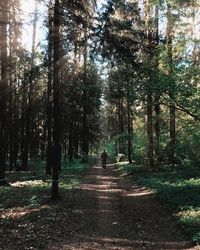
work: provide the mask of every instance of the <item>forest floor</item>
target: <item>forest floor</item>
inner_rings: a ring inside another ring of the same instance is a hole
[[[163,203],[162,204],[151,190],[138,185],[132,180],[127,177],[122,175],[118,168],[113,164],[108,165],[106,170],[101,168],[100,160],[90,168],[80,184],[65,193],[62,193],[63,199],[57,204],[46,202],[38,206],[27,206],[23,207],[21,206],[15,207],[10,205],[5,209],[0,210],[0,249],[38,249],[61,250],[67,249],[71,250],[76,249],[90,250],[137,249],[153,249],[157,250],[166,249],[196,249],[183,233],[177,221]],[[17,191],[20,192],[19,186]]]

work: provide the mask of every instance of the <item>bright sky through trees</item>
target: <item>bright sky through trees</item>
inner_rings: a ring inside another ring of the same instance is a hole
[[[35,7],[35,0],[23,0],[21,9],[22,9],[23,29],[22,38],[22,42],[25,48],[30,51],[32,46],[32,30],[34,17]],[[37,46],[43,42],[45,38],[46,34],[44,24],[44,20],[47,13],[47,4],[48,4],[46,0],[39,2],[37,9],[38,9],[37,13],[38,19],[37,18],[36,46]],[[106,2],[106,0],[97,0],[97,5],[98,9],[100,9],[102,5],[102,4]]]
[[[22,11],[23,27],[22,38],[22,42],[25,48],[30,51],[31,50],[32,42],[32,36],[33,24],[35,8],[35,0],[23,0],[22,3],[22,8],[21,8],[23,12]],[[45,38],[46,34],[44,24],[44,20],[47,13],[47,9],[45,1],[42,2],[37,4],[37,10],[38,8],[37,15],[37,19],[36,46],[38,46]]]

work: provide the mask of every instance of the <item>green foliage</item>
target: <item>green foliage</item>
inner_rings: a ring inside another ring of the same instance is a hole
[[[4,211],[3,210],[7,208],[20,207],[29,207],[27,208],[41,207],[45,200],[50,194],[51,179],[48,179],[45,175],[43,168],[44,162],[39,160],[35,161],[32,160],[30,163],[31,171],[25,172],[13,172],[8,175],[8,182],[12,185],[8,187],[0,187],[0,195],[1,199],[0,210]],[[62,172],[59,179],[60,192],[61,192],[63,197],[66,193],[66,192],[78,187],[80,183],[80,179],[86,172],[89,166],[93,165],[95,161],[95,157],[90,157],[87,163],[82,164],[80,161],[76,160],[74,162],[67,164],[62,163]]]
[[[34,197],[33,195],[29,201],[29,203],[30,203],[28,207],[40,207],[41,205],[41,199],[39,199],[35,194]]]
[[[134,131],[133,138],[133,160],[137,162],[138,163],[142,163],[144,159],[146,151],[146,144],[147,140],[146,135],[143,130],[143,129],[136,128]]]
[[[95,162],[95,157],[89,157],[88,162],[86,163],[81,163],[80,160],[75,159],[75,160],[71,162],[66,164],[63,161],[63,167],[62,165],[63,171],[64,178],[66,176],[75,176],[79,177],[83,176],[86,172],[89,166],[93,165]]]
[[[1,187],[0,189],[1,201],[1,209],[3,210],[7,208],[20,207],[32,207],[36,206],[36,207],[41,205],[41,199],[42,201],[44,194],[48,195],[49,193],[50,183],[44,181],[40,179],[35,181],[29,180],[24,181],[24,179],[13,182],[10,187],[5,188]],[[23,178],[23,173],[22,176]]]
[[[199,232],[195,234],[192,239],[193,239],[193,242],[198,244],[199,242],[200,244],[200,232]]]
[[[98,145],[100,138],[100,115],[101,99],[101,95],[102,81],[99,75],[96,65],[91,62],[87,62],[87,67],[85,68],[82,66],[78,72],[73,78],[73,83],[71,87],[69,92],[68,82],[66,80],[65,87],[65,94],[63,108],[65,111],[65,119],[66,126],[65,131],[67,138],[70,137],[70,133],[75,134],[78,139],[81,140],[83,123],[83,113],[85,113],[87,117],[87,122],[88,132],[84,131],[87,135],[87,139],[90,145]],[[66,121],[71,121],[67,123]]]
[[[99,35],[101,39],[101,42],[103,46],[103,57],[106,57],[112,60],[120,60],[122,59],[127,62],[131,62],[131,64],[134,64],[137,57],[137,53],[141,46],[141,42],[145,36],[144,32],[141,28],[143,23],[140,17],[139,8],[137,2],[127,1],[108,1],[105,7],[104,12],[99,21],[103,24],[99,30]]]
[[[138,163],[142,163],[144,159],[146,151],[146,135],[144,132],[144,130],[139,127],[134,128],[134,132],[131,136],[132,146],[132,152],[133,160]],[[128,146],[127,142],[128,138],[128,134],[126,133],[122,133],[124,134],[117,135],[110,140],[105,143],[104,147],[108,153],[110,157],[114,160],[116,159],[116,155],[119,153],[120,154],[124,154],[127,160],[128,152]],[[119,142],[120,141],[123,152],[118,152]]]
[[[187,162],[189,166],[190,164],[191,163],[197,165],[199,164],[200,158],[200,154],[199,150],[200,144],[200,125],[194,121],[190,119],[180,119],[180,124],[181,128],[179,132],[178,130],[177,137],[177,143],[176,148],[177,154],[180,160],[185,164]]]
[[[111,139],[113,140],[110,140],[104,144],[103,149],[104,147],[107,152],[109,156],[109,159],[112,159],[114,162],[116,155],[116,144],[115,139]]]

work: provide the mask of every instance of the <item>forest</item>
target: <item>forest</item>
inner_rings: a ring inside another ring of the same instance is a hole
[[[0,249],[138,249],[197,249],[200,242],[200,49],[200,0],[0,0],[0,7]],[[101,167],[101,153],[104,149],[108,153],[107,169]]]

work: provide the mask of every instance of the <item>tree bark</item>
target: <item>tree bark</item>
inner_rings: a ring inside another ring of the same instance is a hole
[[[155,79],[157,86],[154,99],[155,103],[155,122],[154,126],[155,130],[155,156],[156,160],[155,164],[157,168],[160,166],[160,160],[161,162],[160,155],[160,100],[159,81],[159,61],[158,57],[159,37],[159,11],[158,4],[156,4],[155,9],[155,24],[156,42],[156,46],[155,50],[156,50],[155,68],[157,73],[156,74],[156,79]]]
[[[87,46],[88,48],[87,39],[87,27],[85,27],[84,35],[85,37],[84,57],[84,82],[83,99],[83,118],[82,123],[83,121],[82,130],[82,162],[86,162],[88,161],[89,145],[89,141],[88,120],[88,116],[87,91]]]
[[[9,29],[9,159],[10,171],[14,170],[13,169],[13,152],[14,136],[13,111],[13,81],[12,56],[12,46],[13,48],[12,39],[12,27],[10,24]],[[8,21],[11,22],[11,20]]]
[[[23,170],[27,170],[28,168],[28,157],[30,149],[31,133],[31,122],[32,116],[33,94],[34,76],[33,72],[34,68],[35,50],[36,34],[37,16],[37,1],[35,1],[35,13],[33,25],[32,44],[31,64],[30,73],[30,82],[28,94],[28,102],[26,112],[26,120],[25,133],[24,146],[22,158],[22,168]]]
[[[61,44],[60,29],[61,23],[60,18],[61,0],[55,0],[54,10],[53,33],[53,88],[53,102],[54,106],[53,113],[53,153],[54,157],[53,162],[52,187],[51,198],[56,201],[59,197],[59,187],[58,182],[59,174],[59,170],[61,167],[61,112],[60,95],[61,79],[61,67],[60,63],[61,55]]]
[[[17,110],[18,112],[18,105],[19,105],[17,101],[17,92],[15,89],[14,96],[15,94],[14,103],[14,129],[13,144],[14,144],[13,147],[13,162],[15,170],[17,169],[17,164],[19,148],[19,132],[18,132],[20,127],[19,124],[19,118]]]
[[[170,143],[169,162],[172,164],[176,163],[175,162],[175,157],[176,137],[176,111],[174,99],[174,90],[173,71],[172,42],[173,24],[172,15],[171,6],[168,2],[167,7],[167,21],[168,19],[167,26],[167,48],[168,60],[168,64],[169,70],[168,68],[169,77],[172,79],[172,83],[170,87],[169,96],[171,96],[172,97],[169,102],[170,102],[170,106],[169,110],[170,116],[169,127]]]
[[[132,131],[131,127],[132,129],[131,122],[132,122],[131,117],[130,99],[129,90],[127,92],[127,116],[128,120],[127,118],[128,122],[127,120],[128,124],[128,156],[129,164],[133,163],[132,162]]]
[[[53,49],[52,38],[53,40],[52,33],[53,18],[52,13],[52,4],[51,0],[49,2],[49,11],[48,16],[49,20],[48,26],[49,30],[48,41],[48,77],[47,96],[47,135],[48,135],[47,139],[47,143],[46,162],[46,173],[47,175],[51,175],[52,165],[52,158],[51,154],[52,144],[52,125],[53,121],[52,107],[52,77],[53,79],[52,70],[53,70],[52,63]]]
[[[147,135],[148,141],[147,158],[147,164],[149,168],[154,168],[154,150],[153,131],[153,106],[152,89],[152,85],[151,87],[152,81],[152,77],[150,74],[148,81],[149,81],[147,84],[147,94],[146,98],[147,104]],[[151,45],[151,24],[152,26],[150,15],[150,5],[149,0],[147,0],[146,3],[146,21],[147,33],[147,37],[149,45],[149,48]]]
[[[152,95],[151,90],[149,90],[147,96],[147,128],[148,146],[148,153],[147,151],[148,157],[148,166],[149,168],[153,168],[154,166],[154,151],[153,134],[153,106]]]
[[[1,104],[0,109],[1,113],[0,120],[0,185],[4,185],[6,184],[5,180],[5,176],[6,154],[6,144],[7,142],[6,137],[7,115],[7,101],[8,75],[7,73],[8,67],[7,63],[8,59],[7,49],[8,43],[7,25],[8,23],[8,1],[2,1],[0,4],[0,16],[1,24],[0,29],[1,39],[0,48],[1,64],[1,68],[0,95],[0,102]]]
[[[69,141],[68,152],[69,162],[72,162],[74,158],[74,133],[73,134],[74,130],[74,113],[73,104],[71,104],[70,107],[70,113],[69,128]]]

